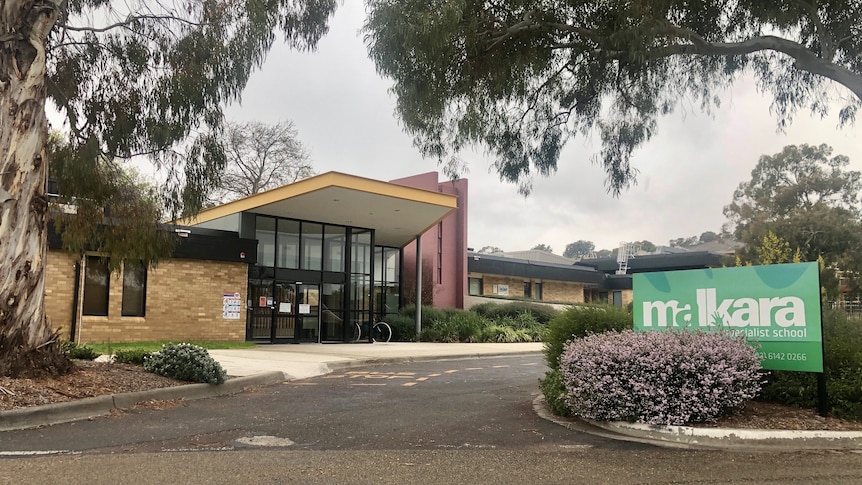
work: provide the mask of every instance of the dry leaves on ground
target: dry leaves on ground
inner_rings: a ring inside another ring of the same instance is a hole
[[[98,396],[139,391],[182,385],[189,383],[146,372],[141,366],[113,363],[100,363],[88,361],[75,361],[76,370],[69,374],[56,378],[24,379],[12,379],[0,376],[0,410],[5,410],[28,407]]]

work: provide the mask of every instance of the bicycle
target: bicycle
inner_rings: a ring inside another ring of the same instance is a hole
[[[372,330],[372,340],[375,342],[389,342],[392,337],[392,328],[387,323],[383,321],[379,321],[373,325]]]
[[[372,342],[388,342],[391,340],[393,333],[390,325],[383,321],[377,321],[372,327],[371,332]],[[354,323],[354,337],[353,342],[357,342],[361,340],[362,336],[362,327],[359,323]]]

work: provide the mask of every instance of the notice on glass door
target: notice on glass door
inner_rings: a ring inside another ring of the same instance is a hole
[[[310,312],[310,305],[308,304],[300,304],[299,307],[299,313],[302,314],[309,314]]]
[[[289,302],[280,302],[279,305],[279,312],[282,313],[290,313],[291,311],[291,303]]]

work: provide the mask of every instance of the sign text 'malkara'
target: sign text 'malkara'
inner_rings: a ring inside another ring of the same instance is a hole
[[[643,327],[691,326],[695,324],[701,327],[713,326],[717,324],[730,327],[769,327],[774,324],[780,327],[805,327],[805,305],[801,298],[793,296],[786,296],[767,298],[749,298],[725,299],[718,301],[715,288],[696,289],[696,305],[686,304],[681,305],[678,300],[658,301],[643,301]],[[695,315],[698,319],[693,322]]]

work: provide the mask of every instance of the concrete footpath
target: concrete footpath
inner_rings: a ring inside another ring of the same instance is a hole
[[[131,393],[97,397],[69,402],[0,412],[0,431],[23,429],[85,419],[110,413],[113,409],[130,407],[139,402],[155,400],[198,399],[241,392],[248,386],[270,385],[289,380],[298,380],[326,374],[341,369],[378,364],[533,354],[542,353],[542,343],[508,343],[504,344],[482,343],[398,343],[262,345],[247,349],[213,350],[208,351],[225,369],[231,378],[223,385],[195,384]],[[533,403],[538,416],[574,430],[608,438],[677,448],[787,451],[821,449],[862,450],[862,432],[754,430],[645,425],[620,422],[590,422],[553,416],[547,408],[541,395]]]
[[[542,351],[543,343],[469,343],[429,343],[399,342],[383,343],[369,343],[346,344],[306,344],[262,345],[249,349],[209,350],[210,354],[223,366],[230,376],[247,376],[270,371],[282,371],[288,380],[302,379],[326,374],[339,369],[375,364],[409,362],[455,358],[469,358],[538,353]]]

